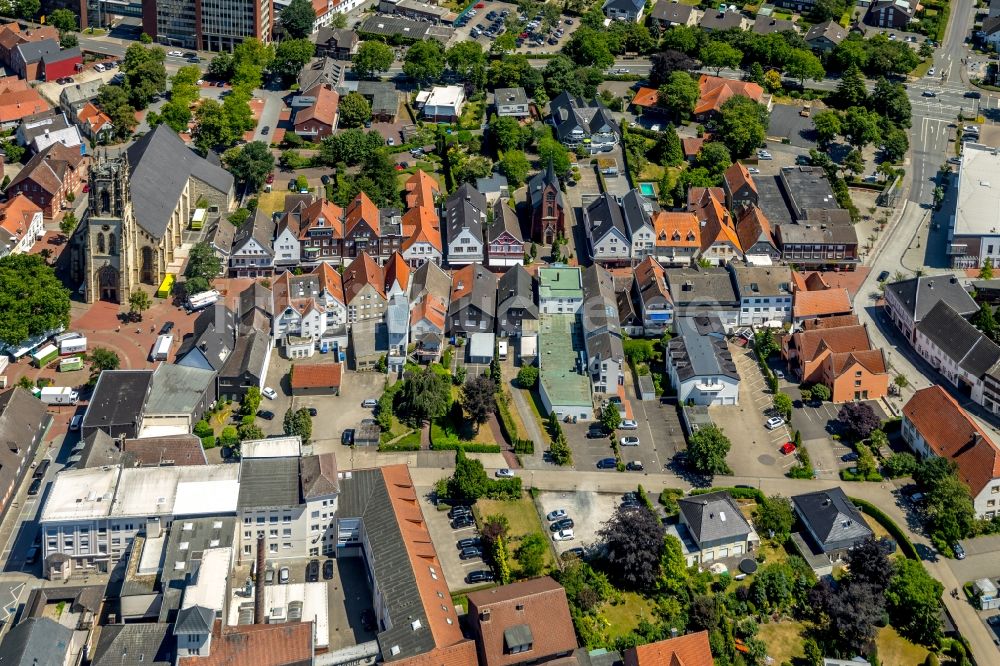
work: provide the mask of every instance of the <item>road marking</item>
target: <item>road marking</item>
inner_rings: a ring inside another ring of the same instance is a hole
[[[19,583],[8,590],[11,596],[11,604],[4,604],[3,609],[2,609],[5,614],[1,620],[5,623],[8,621],[16,610],[18,606],[18,601],[20,594],[24,587],[24,583]]]

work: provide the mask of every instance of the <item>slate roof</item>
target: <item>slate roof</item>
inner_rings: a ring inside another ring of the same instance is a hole
[[[412,272],[410,283],[410,303],[415,303],[428,295],[433,296],[443,303],[448,303],[450,299],[451,279],[439,266],[432,262],[426,262]]]
[[[579,127],[586,136],[607,131],[616,133],[620,132],[618,125],[611,114],[598,98],[588,101],[580,97],[573,97],[567,92],[563,92],[550,102],[550,110],[557,136],[562,141],[568,139],[573,130]]]
[[[107,625],[102,626],[91,666],[174,666],[176,641],[171,634],[172,625],[165,623],[136,623]]]
[[[271,216],[258,207],[251,216],[236,230],[232,245],[232,253],[238,253],[251,238],[257,241],[264,253],[273,256],[273,239],[275,235],[275,224]]]
[[[721,31],[736,28],[742,28],[744,20],[742,13],[729,11],[721,12],[711,9],[704,12],[699,22],[699,26],[705,30],[717,30]]]
[[[678,377],[682,381],[697,377],[726,376],[739,382],[740,378],[734,362],[725,340],[713,337],[699,335],[686,329],[680,336],[672,338],[668,343],[667,351],[670,365],[674,367]]]
[[[741,298],[791,296],[791,272],[788,267],[776,266],[747,266],[731,264],[737,286],[737,290]]]
[[[606,10],[609,8],[613,8],[623,12],[629,12],[639,14],[645,5],[645,0],[605,0],[605,1],[601,9]]]
[[[619,360],[624,357],[623,344],[613,277],[607,270],[597,263],[584,269],[582,275],[584,302],[580,312],[580,319],[584,336],[588,360]]]
[[[738,300],[729,275],[725,269],[714,267],[708,268],[692,267],[665,270],[668,285],[675,305],[715,303],[721,306],[738,305]]]
[[[728,492],[721,491],[682,498],[677,501],[686,524],[696,542],[700,543],[745,540],[753,531]]]
[[[237,335],[237,325],[234,313],[223,305],[218,304],[200,312],[195,321],[192,334],[184,338],[176,356],[179,364],[186,365],[197,364],[184,361],[189,354],[198,354],[216,371],[221,369],[234,348]]]
[[[829,40],[836,46],[847,37],[848,31],[832,19],[822,23],[814,25],[806,34],[804,38],[807,44],[824,37]]]
[[[27,64],[40,62],[45,57],[54,55],[59,53],[60,49],[58,42],[52,39],[42,39],[44,40],[23,43],[17,46],[17,49],[21,55],[22,60]]]
[[[919,323],[940,301],[944,301],[956,312],[965,317],[975,314],[979,308],[967,291],[954,276],[920,276],[901,281],[885,284],[885,290],[894,296],[896,300],[915,323]]]
[[[797,32],[796,27],[794,22],[790,20],[758,15],[753,23],[752,30],[754,33],[763,35],[780,33],[786,31]]]
[[[652,229],[653,225],[652,218],[653,214],[659,210],[659,206],[642,195],[638,189],[632,189],[622,197],[621,202],[622,215],[629,230],[629,238],[646,226]]]
[[[510,269],[500,278],[498,288],[498,317],[500,312],[515,308],[523,309],[525,314],[533,318],[538,318],[538,307],[534,299],[534,278],[522,265],[516,265]]]
[[[458,313],[473,304],[490,317],[495,317],[498,280],[496,276],[480,264],[471,264],[454,272],[452,279],[453,286],[449,308],[449,313]]]
[[[196,605],[186,608],[180,609],[177,614],[173,630],[174,635],[187,634],[206,634],[210,633],[214,625],[215,615],[214,610]]]
[[[956,311],[946,301],[939,301],[916,327],[920,334],[924,335],[950,359],[972,376],[980,378],[987,374],[1000,360],[1000,347],[977,329]]]
[[[96,99],[99,90],[104,84],[103,80],[99,78],[90,81],[75,83],[65,86],[60,93],[60,104],[74,108],[84,106],[86,102]]]
[[[532,210],[536,210],[540,207],[542,194],[547,186],[552,185],[557,194],[556,199],[556,205],[561,211],[566,209],[562,191],[559,184],[559,180],[554,170],[553,162],[550,160],[548,166],[530,179],[528,183],[528,189],[530,196]]]
[[[195,178],[215,190],[227,194],[232,191],[234,184],[233,176],[224,169],[199,156],[186,146],[176,133],[165,124],[161,124],[146,134],[127,149],[127,155],[131,170],[130,185],[136,221],[148,233],[156,239],[162,238],[184,188],[191,178]]]
[[[342,81],[344,73],[344,65],[329,57],[312,58],[309,63],[300,70],[297,76],[297,81],[300,91],[310,91],[299,94],[310,96],[316,94],[312,89],[320,84],[332,88],[338,86]]]
[[[21,621],[11,629],[0,644],[0,663],[4,666],[43,666],[64,664],[73,634],[72,629],[46,617],[30,617]]]
[[[801,519],[808,524],[813,533],[822,541],[821,546],[842,541],[862,541],[873,533],[858,510],[838,486],[825,490],[793,496],[791,500]]]
[[[498,198],[493,207],[493,223],[487,228],[486,241],[487,245],[497,239],[506,232],[512,236],[515,240],[523,242],[523,238],[521,232],[517,214],[503,199]]]
[[[270,458],[266,459],[246,458],[241,461],[238,507],[241,509],[259,507],[277,507],[294,506],[301,503],[299,472],[299,462],[298,458]]]
[[[444,214],[448,243],[453,242],[464,229],[468,229],[474,238],[481,242],[483,241],[483,228],[486,218],[487,206],[486,197],[469,183],[464,183],[446,201]]]
[[[46,405],[23,388],[16,387],[0,394],[0,482],[6,487],[6,481],[13,482],[22,463],[33,443],[40,443],[42,434],[50,418],[47,413]]]
[[[299,462],[299,470],[303,497],[307,500],[337,493],[339,492],[339,485],[336,458],[333,453],[324,453],[324,454],[302,457]]]
[[[82,427],[86,429],[91,428],[107,428],[118,425],[136,424],[150,389],[154,372],[150,370],[105,370],[100,375],[84,417]]]
[[[607,193],[603,193],[586,207],[585,216],[591,226],[588,230],[595,245],[610,234],[616,232],[627,243],[630,235],[626,229],[621,207],[615,197]]]
[[[658,0],[651,13],[652,18],[662,22],[667,22],[677,24],[686,25],[692,12],[694,11],[694,7],[686,4],[669,0]]]

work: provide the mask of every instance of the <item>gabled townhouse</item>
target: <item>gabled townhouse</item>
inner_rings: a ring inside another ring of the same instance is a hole
[[[699,221],[695,215],[689,212],[669,212],[661,210],[654,215],[653,222],[655,235],[655,254],[658,261],[663,264],[685,266],[691,264],[700,251],[701,245],[701,229]]]
[[[674,637],[640,646],[628,648],[623,652],[624,666],[713,666],[714,662],[707,629],[702,631]]]
[[[566,231],[565,220],[567,207],[560,185],[559,179],[555,173],[551,159],[547,168],[531,178],[528,183],[528,194],[531,211],[531,239],[544,245],[551,245],[557,237],[565,236]]]
[[[43,213],[41,209],[25,196],[20,192],[0,205],[0,227],[3,231],[5,237],[0,240],[0,257],[12,254],[20,254],[29,252],[34,246],[37,240],[41,239],[45,233]]]
[[[954,275],[921,276],[886,284],[884,290],[885,308],[893,322],[911,344],[916,342],[916,327],[939,302],[943,301],[949,305],[951,310],[965,318],[972,317],[980,308]]]
[[[699,334],[695,325],[690,324],[688,319],[678,320],[679,335],[671,339],[667,344],[665,364],[669,379],[677,395],[679,404],[712,405],[739,405],[740,378],[726,340]]]
[[[273,263],[277,269],[291,269],[299,265],[302,256],[301,245],[299,239],[302,211],[315,201],[311,195],[290,195],[285,198],[285,209],[277,221],[273,245],[274,255]]]
[[[514,87],[512,88],[497,88],[494,93],[494,106],[498,117],[512,117],[520,119],[530,117],[530,101],[524,88],[522,87]]]
[[[389,209],[380,211],[366,194],[361,191],[348,206],[344,215],[344,263],[347,264],[363,254],[367,254],[379,263],[384,263],[396,251],[401,249],[402,237],[402,220],[396,211]]]
[[[584,297],[581,268],[562,265],[540,266],[538,272],[539,289],[538,302],[540,312],[546,314],[575,314],[582,308]]]
[[[605,15],[610,19],[637,23],[641,21],[645,4],[644,0],[605,0],[602,9]]]
[[[636,282],[633,280],[632,285],[625,289],[618,289],[616,292],[616,299],[620,326],[624,334],[630,337],[641,337],[645,335],[645,331],[643,319],[640,308],[633,297],[633,288]]]
[[[0,79],[0,130],[13,130],[23,118],[50,109],[48,102],[40,95],[36,89],[28,85],[26,81],[12,77],[5,79]]]
[[[34,81],[39,79],[45,80],[43,60],[47,58],[58,59],[60,55],[60,47],[57,39],[50,38],[37,41],[25,42],[18,45],[11,51],[11,67],[19,77],[27,81]],[[80,58],[80,52],[77,47],[74,54],[76,58]],[[72,70],[64,74],[61,74],[55,78],[72,74]]]
[[[400,295],[408,296],[410,285],[411,271],[410,267],[400,253],[397,252],[392,255],[383,268],[384,278],[385,282],[384,289],[387,298],[391,298],[396,295]]]
[[[275,226],[272,217],[258,208],[235,232],[229,258],[230,275],[234,277],[266,277],[273,274],[273,241]]]
[[[739,558],[753,551],[759,542],[759,537],[745,518],[730,494],[724,491],[720,491],[679,499],[679,521],[675,530],[686,538],[681,538],[686,562],[690,566],[728,558]]]
[[[340,274],[328,264],[323,263],[314,268],[310,274],[295,275],[290,271],[279,274],[272,282],[273,306],[272,336],[275,344],[283,348],[288,358],[311,357],[316,350],[331,349],[339,355],[346,345],[347,308]]]
[[[21,483],[27,476],[33,465],[38,448],[43,441],[52,421],[52,417],[48,414],[46,405],[24,388],[15,387],[0,394],[0,437],[5,444],[0,450],[0,508],[5,513],[16,500]]]
[[[1000,514],[1000,449],[992,439],[943,387],[935,385],[917,391],[903,408],[901,433],[904,439],[914,452],[923,459],[932,456],[948,458],[955,463],[958,476],[969,488],[977,517],[989,520]]]
[[[619,142],[621,130],[610,112],[598,98],[588,101],[582,98],[572,96],[567,92],[563,92],[550,101],[550,116],[549,121],[555,128],[557,138],[567,147],[572,148],[582,145],[592,154],[612,149]]]
[[[408,178],[404,186],[405,193],[404,198],[407,210],[402,219],[403,241],[401,247],[403,257],[410,266],[416,267],[426,262],[430,262],[440,265],[443,260],[443,245],[436,201],[441,194],[440,186],[434,179],[422,170],[418,171]]]
[[[452,278],[452,287],[448,312],[448,335],[468,337],[475,333],[492,333],[495,329],[496,308],[498,281],[495,275],[479,264],[470,264],[454,272]]]
[[[888,392],[889,378],[888,365],[882,350],[873,348],[865,326],[857,324],[857,318],[845,325],[841,318],[816,320],[809,328],[785,337],[782,342],[782,353],[794,375],[801,383],[822,384],[830,388],[833,402],[843,402],[855,400],[876,400],[886,396]]]
[[[410,280],[409,301],[411,309],[410,322],[410,340],[417,345],[414,353],[421,362],[428,363],[435,362],[442,352],[445,338],[448,307],[450,299],[451,279],[437,264],[426,262],[413,271]]]
[[[95,143],[108,143],[115,128],[109,116],[92,103],[88,102],[74,115],[73,119],[83,136]]]
[[[813,291],[807,291],[796,289],[793,296],[793,324],[799,326],[810,320],[828,318],[833,318],[854,314],[849,295],[846,289],[828,289]]]
[[[407,351],[410,340],[410,310],[408,300],[405,292],[395,291],[388,297],[385,319],[387,346],[387,368],[390,373],[401,372],[407,360]]]
[[[0,26],[0,62],[9,67],[13,67],[14,51],[19,45],[32,42],[39,42],[47,40],[58,41],[60,37],[58,30],[51,26],[44,25],[34,29],[24,30],[16,21]]]
[[[498,198],[492,205],[492,223],[485,227],[486,235],[485,242],[486,262],[491,268],[500,269],[523,265],[525,252],[525,244],[520,230],[520,226],[516,211],[510,206],[514,201]]]
[[[342,277],[344,292],[344,300],[347,307],[347,320],[348,326],[360,322],[383,322],[388,301],[384,288],[384,274],[382,269],[368,253],[361,253],[343,272]]]
[[[580,312],[580,317],[589,374],[593,391],[597,393],[616,393],[624,381],[625,358],[613,278],[607,270],[597,263],[582,271],[584,302]]]
[[[603,193],[583,209],[583,223],[586,234],[590,258],[595,262],[616,265],[626,264],[630,262],[631,245],[619,201],[611,194]]]
[[[415,173],[408,177],[404,184],[404,202],[407,209],[422,207],[435,208],[437,200],[442,194],[441,186],[434,178],[419,168]]]
[[[671,329],[673,322],[673,303],[666,281],[666,275],[661,265],[652,257],[648,257],[634,268],[633,290],[640,310],[643,334],[649,337],[659,337]]]
[[[69,195],[75,195],[81,186],[81,181],[85,174],[87,160],[79,147],[72,148],[56,143],[35,154],[14,178],[7,188],[8,197],[20,192],[42,210],[45,217],[52,220],[63,208],[69,204]]]
[[[449,303],[451,290],[451,277],[436,264],[426,263],[413,270],[410,277],[409,300],[412,308],[428,297],[432,297],[445,304]]]
[[[648,256],[654,256],[656,252],[656,234],[653,221],[654,216],[659,212],[659,205],[643,196],[638,189],[631,189],[621,200],[622,211],[631,242],[631,257],[634,263],[640,261]]]
[[[687,209],[696,216],[700,225],[700,257],[721,266],[733,260],[743,260],[743,255],[732,216],[724,204],[724,192],[719,188],[692,187],[689,191]]]
[[[744,165],[739,162],[735,162],[723,173],[723,189],[725,193],[726,207],[735,212],[746,206],[756,206],[759,202],[758,190],[752,176]]]
[[[675,325],[683,317],[709,316],[717,318],[728,332],[738,325],[740,304],[727,269],[714,267],[704,268],[696,265],[691,267],[665,269],[668,287],[674,304],[674,317]]]
[[[732,277],[740,303],[739,326],[757,326],[770,322],[790,323],[792,319],[792,302],[791,269],[780,266],[748,266],[729,263],[728,268]]]
[[[498,285],[497,312],[496,317],[497,321],[496,334],[502,338],[520,336],[523,329],[522,325],[524,320],[538,320],[539,310],[535,300],[535,279],[522,265],[516,265],[501,277]]]
[[[447,261],[449,265],[459,266],[483,262],[484,239],[483,228],[486,222],[488,209],[486,198],[469,183],[464,183],[447,200],[444,207],[444,219],[447,241]]]
[[[342,262],[344,232],[343,211],[339,206],[324,199],[318,199],[301,209],[298,215],[298,238],[300,258],[299,265],[315,265],[321,262],[338,265]]]
[[[737,211],[736,232],[741,248],[747,261],[752,262],[759,258],[765,257],[774,263],[780,260],[781,253],[775,242],[770,222],[759,207],[751,204],[742,207]]]
[[[29,148],[32,153],[36,153],[55,143],[60,143],[68,147],[80,147],[83,142],[80,131],[76,125],[71,123],[65,114],[57,109],[52,109],[23,118],[16,132],[15,136],[18,144]]]
[[[848,30],[839,24],[836,20],[831,19],[822,23],[814,25],[805,35],[804,38],[809,47],[815,51],[827,52],[831,51],[845,39],[848,35]]]
[[[72,118],[85,106],[96,101],[100,89],[104,82],[101,78],[70,84],[63,87],[59,96],[59,107],[67,117]]]
[[[339,94],[329,86],[325,84],[319,84],[304,92],[304,95],[313,99],[312,103],[296,109],[293,123],[294,133],[304,139],[314,142],[332,134],[337,127],[339,115]]]
[[[326,27],[336,12],[330,11],[322,13],[317,12],[317,21],[319,29],[316,38],[316,50],[318,55],[329,57],[338,60],[350,60],[357,51],[359,44],[359,35],[352,30]],[[342,7],[336,7],[340,11],[347,11]],[[324,15],[331,18],[325,20]]]

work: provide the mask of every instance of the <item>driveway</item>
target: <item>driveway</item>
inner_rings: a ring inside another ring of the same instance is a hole
[[[465,581],[466,575],[472,571],[490,569],[481,558],[462,560],[455,543],[461,539],[473,537],[478,534],[476,527],[453,530],[446,511],[439,511],[437,507],[431,500],[432,488],[418,488],[417,492],[421,509],[427,523],[427,527],[442,567],[448,587],[452,592],[469,587]]]
[[[556,509],[565,509],[568,515],[574,522],[574,533],[575,537],[573,541],[553,541],[556,552],[560,554],[573,547],[589,547],[597,543],[597,532],[612,515],[621,498],[619,494],[600,493],[591,491],[578,491],[576,492],[543,492],[538,495],[537,503],[542,509],[542,521],[545,526],[547,536],[551,539],[552,532],[548,529],[550,523],[544,518],[548,513]]]
[[[811,117],[804,117],[800,115],[804,102],[792,105],[784,104],[775,104],[771,111],[767,135],[781,139],[787,138],[792,146],[809,149],[816,147],[815,132]],[[816,103],[813,103],[813,112],[815,112]]]

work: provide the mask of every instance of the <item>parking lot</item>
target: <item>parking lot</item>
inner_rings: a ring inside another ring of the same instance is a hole
[[[621,500],[621,496],[617,494],[600,493],[589,491],[579,491],[575,492],[545,492],[538,494],[538,503],[542,509],[542,518],[550,539],[552,534],[548,529],[549,522],[545,518],[549,512],[563,508],[574,522],[574,541],[552,541],[553,545],[558,555],[573,547],[589,547],[597,542],[597,532],[605,522],[611,517]]]
[[[519,41],[516,52],[527,54],[538,54],[557,53],[580,23],[577,19],[561,16],[549,31],[541,34],[539,16],[520,16],[517,4],[491,1],[485,1],[476,4],[457,24],[454,41],[477,41],[483,46],[484,50],[489,51],[497,37],[514,28],[520,30],[514,35]],[[499,30],[494,29],[492,33],[488,34],[493,26],[497,26]],[[562,35],[557,34],[555,30],[562,30]]]
[[[460,559],[460,552],[456,545],[459,540],[479,536],[475,526],[461,529],[453,529],[447,511],[439,511],[431,499],[432,488],[417,488],[417,493],[430,535],[442,567],[449,589],[454,592],[472,586],[466,583],[466,576],[473,571],[490,569],[481,557],[465,560]]]

